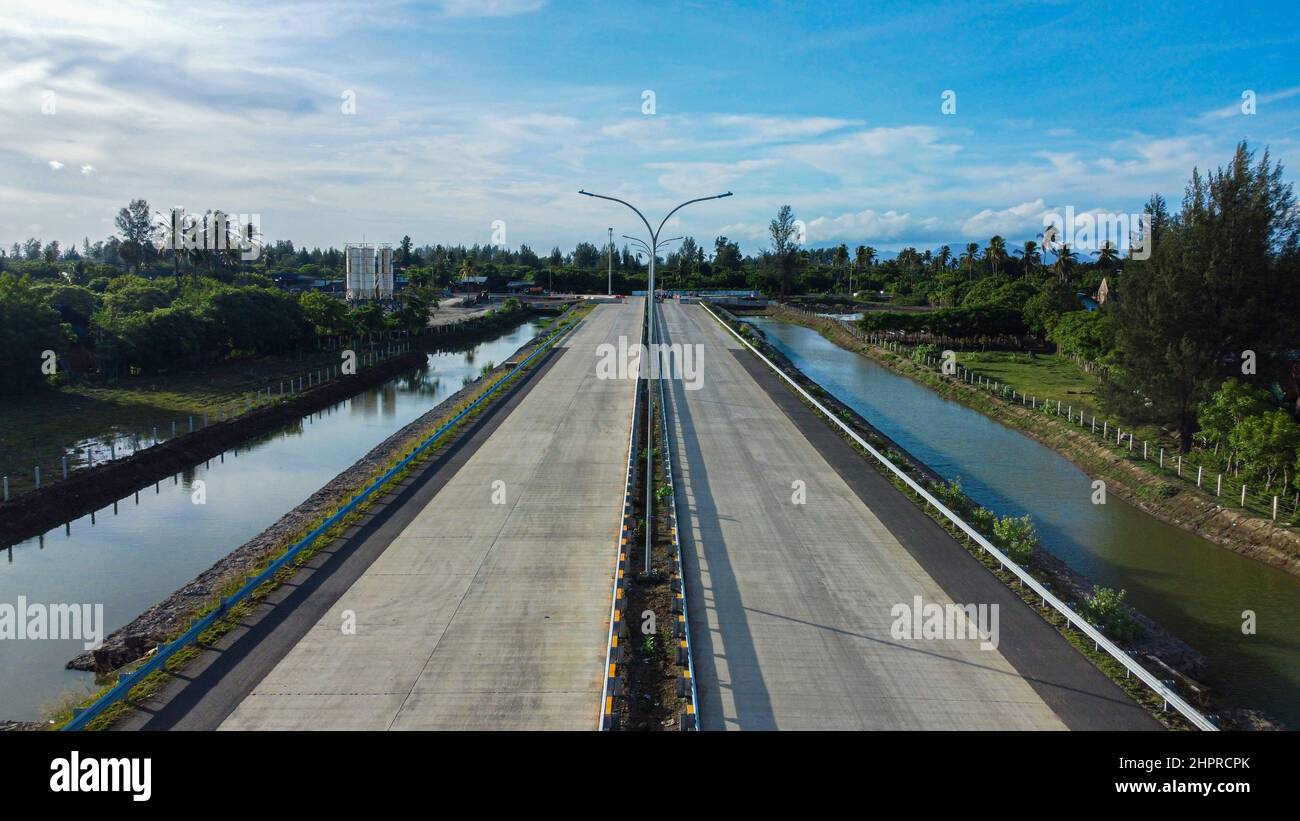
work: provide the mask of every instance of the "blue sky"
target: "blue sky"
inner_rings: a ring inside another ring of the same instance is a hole
[[[450,0],[426,4],[13,2],[0,0],[0,244],[35,236],[67,242],[110,235],[114,212],[132,196],[155,205],[259,215],[264,235],[316,247],[354,240],[489,243],[495,220],[505,224],[505,243],[543,251],[638,228],[630,212],[576,195],[578,187],[623,196],[658,214],[690,196],[732,189],[734,198],[687,209],[672,228],[709,244],[721,232],[752,252],[766,245],[766,223],[784,202],[807,224],[807,244],[869,244],[881,249],[1034,237],[1047,210],[1135,212],[1154,190],[1176,202],[1192,168],[1224,164],[1238,139],[1265,146],[1294,170],[1300,155],[1300,13],[1284,3],[614,3]],[[1242,93],[1255,93],[1256,114],[1241,113]],[[944,92],[955,92],[956,112],[942,113]],[[654,93],[654,113],[643,113],[644,92]],[[342,111],[349,91],[356,113]]]

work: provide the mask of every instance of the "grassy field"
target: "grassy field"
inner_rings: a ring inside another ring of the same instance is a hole
[[[1089,414],[1102,414],[1096,402],[1097,379],[1094,374],[1085,373],[1068,358],[1055,354],[1040,354],[1005,352],[961,352],[956,355],[959,364],[985,377],[1007,384],[1016,391],[1052,401],[1060,401],[1063,408],[1071,406],[1076,410],[1083,408]]]
[[[1157,490],[1167,495],[1185,490],[1204,493],[1231,507],[1241,508],[1241,488],[1247,486],[1245,510],[1260,517],[1272,519],[1272,495],[1279,494],[1277,524],[1284,527],[1300,524],[1300,496],[1292,488],[1264,487],[1260,481],[1227,472],[1221,455],[1199,447],[1179,457],[1177,436],[1157,425],[1144,424],[1133,427],[1124,423],[1123,429],[1134,433],[1134,452],[1128,452],[1127,441],[1119,446],[1108,440],[1107,445],[1118,457],[1126,459],[1149,474],[1165,480],[1168,486]],[[1019,392],[1061,404],[1063,413],[1071,406],[1076,414],[1082,409],[1088,417],[1096,415],[1099,431],[1105,419],[1113,430],[1118,421],[1096,402],[1097,377],[1080,369],[1068,358],[1057,355],[1033,355],[1008,352],[964,352],[957,355],[959,364],[984,377],[1004,383]],[[1142,442],[1148,444],[1148,458],[1142,459]],[[1203,470],[1201,487],[1196,484],[1198,467]],[[1164,468],[1159,463],[1160,449],[1165,451]]]

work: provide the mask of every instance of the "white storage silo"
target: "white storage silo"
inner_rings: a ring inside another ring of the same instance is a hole
[[[390,245],[383,245],[378,248],[376,262],[376,299],[392,299],[394,291],[393,251]]]
[[[345,279],[346,298],[350,301],[365,300],[375,298],[376,285],[375,266],[376,261],[374,244],[348,244],[345,248]]]

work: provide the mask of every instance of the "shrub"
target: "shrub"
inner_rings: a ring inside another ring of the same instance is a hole
[[[985,534],[989,534],[993,533],[998,517],[994,512],[986,508],[980,507],[976,507],[971,513],[971,522],[977,530]]]
[[[911,356],[912,361],[923,362],[929,357],[940,355],[938,349],[935,345],[926,343],[919,345],[912,349]]]
[[[49,383],[41,367],[45,350],[63,351],[67,338],[59,314],[47,304],[40,292],[27,277],[19,278],[6,273],[0,275],[0,396],[35,390]]]
[[[1124,602],[1126,590],[1115,591],[1111,588],[1094,586],[1092,595],[1082,602],[1081,614],[1091,623],[1112,638],[1122,641],[1130,641],[1140,636],[1142,632],[1140,627],[1134,620]]]
[[[1039,541],[1037,533],[1029,516],[1017,517],[1003,517],[998,520],[993,529],[996,543],[1013,561],[1020,565],[1024,565],[1028,563]]]
[[[965,512],[967,505],[967,501],[960,484],[960,476],[950,482],[941,482],[931,486],[931,492],[939,501],[955,513]]]

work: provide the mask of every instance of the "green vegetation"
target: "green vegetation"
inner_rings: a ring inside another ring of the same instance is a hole
[[[1126,591],[1122,590],[1118,591],[1106,587],[1094,586],[1092,594],[1081,603],[1081,613],[1089,622],[1109,636],[1124,642],[1132,641],[1142,636],[1142,630],[1133,618],[1124,602]]]
[[[989,539],[1018,565],[1027,566],[1039,544],[1039,539],[1030,517],[999,517],[992,511],[975,504],[965,495],[958,478],[948,482],[939,482],[930,486],[930,492],[946,507],[965,520]],[[893,462],[900,462],[900,455],[888,454]]]
[[[860,327],[866,332],[897,331],[907,333],[923,333],[933,336],[973,340],[994,339],[1006,337],[1021,340],[1028,331],[1023,314],[1017,309],[992,305],[980,305],[941,309],[931,312],[873,312],[865,314],[859,322]]]
[[[973,242],[955,262],[945,246],[937,256],[901,251],[894,268],[909,271],[910,282],[891,276],[894,299],[925,292],[931,304],[946,306],[927,314],[892,312],[866,314],[860,325],[865,332],[904,334],[913,362],[933,361],[945,347],[960,351],[958,363],[977,375],[1037,399],[1040,407],[1071,409],[1133,434],[1137,448],[1113,447],[1118,455],[1148,472],[1182,479],[1138,488],[1134,492],[1153,499],[1168,499],[1201,477],[1202,492],[1240,500],[1244,485],[1246,509],[1271,517],[1276,494],[1280,524],[1300,512],[1300,428],[1295,419],[1294,340],[1300,337],[1300,219],[1291,187],[1266,151],[1260,160],[1242,143],[1227,166],[1205,176],[1194,172],[1179,211],[1172,214],[1158,194],[1147,202],[1149,259],[1120,258],[1113,247],[1104,247],[1089,264],[1065,246],[1049,248],[1057,259],[1048,266],[1038,247],[1029,242],[1016,260],[1007,260],[999,237],[991,239],[982,259]],[[1107,278],[1101,310],[1082,310],[1078,294],[1096,287]],[[1016,335],[993,323],[1003,310],[1015,312],[1017,304],[1025,332]],[[1014,352],[978,350],[999,341]]]
[[[1162,198],[1153,197],[1146,210],[1153,215],[1151,259],[1126,266],[1122,298],[1116,302],[1114,366],[1102,386],[1105,404],[1127,420],[1170,423],[1178,433],[1181,451],[1190,451],[1198,430],[1199,407],[1232,372],[1264,386],[1289,370],[1287,354],[1297,336],[1297,309],[1300,305],[1300,217],[1290,185],[1283,182],[1281,165],[1271,163],[1267,151],[1256,165],[1253,153],[1241,144],[1228,167],[1204,176],[1194,171],[1178,214],[1168,214]]]
[[[33,389],[48,381],[48,374],[41,369],[45,359],[43,352],[47,350],[58,352],[66,349],[70,329],[62,323],[59,316],[27,278],[18,278],[9,274],[0,274],[0,396]]]
[[[1020,393],[1036,397],[1040,400],[1060,401],[1063,407],[1072,406],[1076,410],[1086,408],[1089,414],[1100,413],[1096,399],[1100,381],[1096,375],[1081,370],[1067,357],[1060,354],[997,352],[966,352],[958,355],[958,363],[979,375],[1005,384]]]
[[[993,527],[997,545],[1015,562],[1023,566],[1028,563],[1039,542],[1037,533],[1028,515],[1019,518],[1001,517]]]

